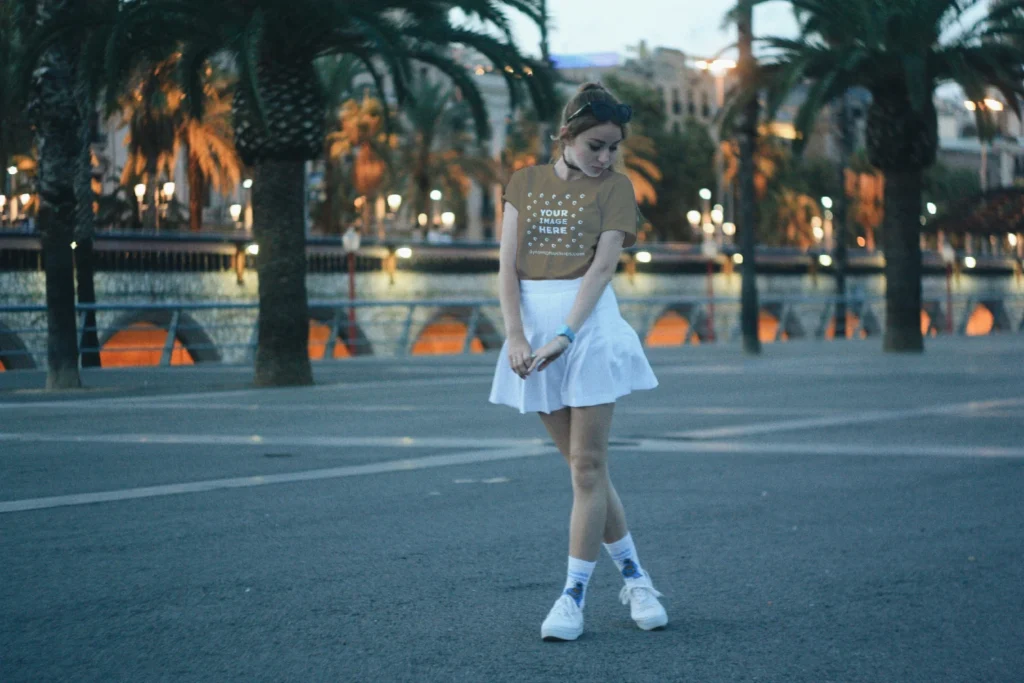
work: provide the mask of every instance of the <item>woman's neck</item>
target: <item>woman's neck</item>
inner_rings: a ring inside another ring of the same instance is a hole
[[[570,168],[568,161],[563,151],[563,153],[555,164],[555,169],[556,175],[563,180],[569,181],[581,179],[587,176],[581,170]]]

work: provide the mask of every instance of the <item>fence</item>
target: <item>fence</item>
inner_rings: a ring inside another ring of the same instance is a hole
[[[242,364],[251,362],[256,349],[258,303],[109,303],[78,306],[79,349],[84,358],[99,356],[102,366],[145,365],[175,365],[211,362]],[[438,299],[406,301],[310,301],[309,353],[314,360],[332,361],[355,356],[386,356],[477,353],[500,348],[504,335],[499,302],[495,299]],[[619,299],[621,312],[648,348],[738,341],[740,304],[737,298],[659,297]],[[928,335],[975,335],[1024,332],[1024,296],[997,293],[967,297],[925,296],[921,313],[922,331]],[[760,300],[760,337],[766,343],[798,339],[831,339],[834,335],[835,297],[763,296]],[[41,305],[0,306],[0,366],[7,370],[44,367],[46,354],[46,309]],[[884,328],[884,298],[856,296],[847,298],[847,337],[856,338],[876,337]]]

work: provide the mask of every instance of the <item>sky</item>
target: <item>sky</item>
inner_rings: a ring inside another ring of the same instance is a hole
[[[641,40],[646,40],[649,48],[666,47],[679,49],[690,55],[708,57],[735,42],[735,29],[722,29],[723,16],[735,3],[721,0],[547,0],[552,21],[548,48],[552,54],[568,54],[615,52],[627,57],[627,46],[637,46]],[[755,35],[794,35],[796,27],[789,3],[771,2],[756,8],[754,19]],[[526,54],[539,55],[539,31],[535,25],[520,14],[510,11],[517,45]]]

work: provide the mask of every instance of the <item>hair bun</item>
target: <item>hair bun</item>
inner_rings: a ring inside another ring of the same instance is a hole
[[[602,84],[595,82],[588,82],[581,85],[578,90],[579,93],[585,92],[593,90],[606,91],[606,88]]]

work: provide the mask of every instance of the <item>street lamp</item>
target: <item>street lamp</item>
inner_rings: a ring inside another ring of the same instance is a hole
[[[142,215],[146,207],[144,199],[146,192],[146,185],[143,183],[139,183],[134,186],[134,194],[137,200],[137,210],[139,223],[141,226],[142,220]]]
[[[392,194],[387,197],[387,203],[392,213],[396,213],[399,209],[401,205],[402,201],[402,197],[397,194]]]
[[[347,257],[347,266],[349,278],[349,295],[350,305],[348,309],[348,332],[346,338],[350,352],[355,356],[355,331],[356,321],[354,304],[355,300],[355,257],[360,247],[361,234],[351,225],[342,236],[342,245]]]
[[[652,253],[645,251],[640,251],[635,254],[635,261],[642,263],[650,263],[652,260]]]
[[[708,341],[715,341],[715,325],[714,284],[713,280],[714,268],[714,264],[719,252],[719,246],[714,240],[708,237],[702,243],[701,251],[703,255],[707,260],[707,275],[706,280],[708,303]],[[707,226],[705,226],[705,232],[707,232]]]
[[[956,260],[956,255],[954,249],[949,243],[944,241],[940,247],[940,255],[945,267],[946,291],[946,333],[952,335],[953,331],[952,287],[952,281],[953,267]]]
[[[932,202],[928,202],[926,205],[926,209],[929,215],[933,216],[937,214],[937,205]]]
[[[702,216],[700,211],[694,210],[690,210],[686,215],[688,221],[694,234],[699,234]]]
[[[242,212],[242,207],[239,203],[234,203],[229,206],[229,212],[232,219],[235,224],[235,229],[241,229],[241,224],[240,219]]]

